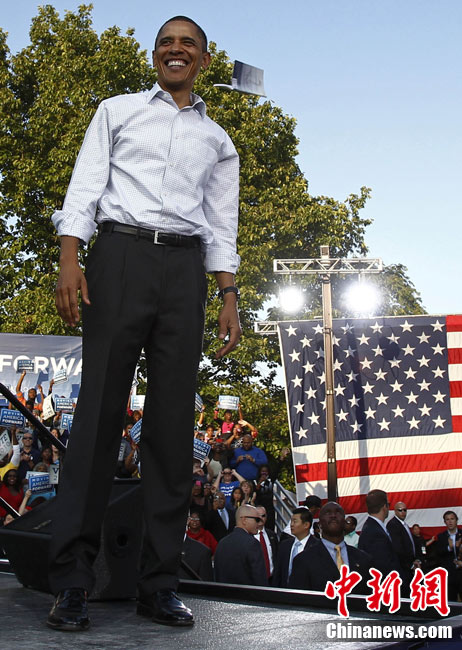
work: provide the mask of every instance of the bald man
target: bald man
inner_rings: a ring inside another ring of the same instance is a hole
[[[404,502],[398,501],[394,507],[394,517],[388,522],[386,526],[391,538],[393,549],[398,557],[400,565],[400,574],[403,581],[404,594],[408,590],[412,577],[412,568],[421,563],[416,559],[414,542],[409,527],[405,521],[407,514],[407,508]]]
[[[249,505],[243,505],[236,510],[236,525],[232,532],[222,539],[218,544],[215,554],[214,566],[215,572],[215,580],[218,582],[247,585],[268,586],[267,572],[261,545],[254,537],[257,533],[259,524],[262,520],[256,508]]]

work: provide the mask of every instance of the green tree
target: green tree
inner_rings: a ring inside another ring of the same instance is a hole
[[[138,91],[151,87],[157,76],[130,30],[123,36],[117,27],[110,27],[99,36],[92,28],[91,6],[82,5],[75,13],[67,11],[62,19],[51,5],[44,5],[32,22],[29,45],[13,56],[8,50],[6,34],[0,30],[0,213],[1,248],[0,253],[0,325],[4,331],[44,334],[76,334],[59,320],[54,307],[54,288],[58,266],[58,241],[50,219],[53,211],[61,207],[74,163],[87,126],[99,102],[109,96]],[[360,215],[371,190],[363,188],[342,202],[328,197],[311,197],[307,182],[296,163],[297,147],[295,120],[271,103],[212,87],[215,82],[230,82],[232,67],[226,54],[211,43],[212,65],[197,81],[196,90],[205,99],[209,115],[225,128],[237,147],[241,160],[240,225],[238,247],[242,260],[238,278],[242,299],[240,306],[244,334],[238,350],[218,363],[213,360],[217,346],[216,320],[220,306],[211,281],[204,345],[204,362],[200,370],[199,389],[211,408],[221,387],[231,384],[244,400],[247,418],[261,428],[266,447],[273,451],[288,443],[283,391],[274,384],[274,372],[263,376],[260,363],[273,370],[280,360],[277,339],[260,337],[252,332],[254,319],[275,293],[277,281],[272,271],[273,258],[316,257],[321,244],[329,244],[332,255],[341,257],[366,251],[363,234],[370,221]],[[393,300],[396,305],[414,292],[400,266],[399,281],[392,282]]]

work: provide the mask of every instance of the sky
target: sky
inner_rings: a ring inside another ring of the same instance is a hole
[[[152,50],[154,35],[161,24],[176,13],[193,17],[228,56],[264,69],[267,98],[297,120],[298,164],[309,182],[310,193],[342,200],[366,185],[373,193],[361,215],[375,220],[365,233],[370,257],[381,257],[385,264],[402,263],[408,268],[409,277],[420,293],[425,308],[430,314],[462,313],[459,283],[462,273],[462,256],[460,252],[462,116],[462,40],[462,3],[458,0],[292,0],[238,0],[228,3],[197,0],[193,3],[177,0],[173,10],[154,0],[133,0],[119,4],[110,0],[94,0],[93,21],[97,33],[115,24],[123,31],[132,26],[143,49]],[[30,23],[40,3],[36,0],[20,0],[21,11],[16,3],[2,2],[0,26],[9,33],[8,44],[13,53],[27,45]],[[57,0],[50,3],[64,16],[64,10],[74,11],[81,2]]]

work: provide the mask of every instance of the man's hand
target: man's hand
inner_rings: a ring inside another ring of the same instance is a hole
[[[237,301],[234,294],[226,294],[223,307],[218,318],[219,330],[218,338],[223,341],[229,333],[229,339],[226,344],[217,351],[215,357],[216,359],[220,359],[237,347],[241,334],[241,329],[237,307]]]
[[[87,284],[84,274],[78,262],[78,246],[79,240],[74,237],[61,237],[61,246],[60,272],[56,288],[55,297],[56,306],[59,314],[64,321],[70,326],[76,326],[80,319],[78,304],[78,292],[80,291],[82,300],[88,305],[90,305]]]

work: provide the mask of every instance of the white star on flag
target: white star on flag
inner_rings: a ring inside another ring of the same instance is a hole
[[[322,334],[323,332],[323,327],[319,324],[317,324],[316,327],[313,328],[314,332],[317,333]]]
[[[391,410],[394,414],[394,417],[403,417],[404,409],[399,406],[398,405],[395,409],[391,409]]]
[[[320,416],[313,413],[306,419],[310,420],[312,426],[314,424],[319,424],[319,420]]]
[[[421,416],[429,416],[432,409],[425,404],[421,407],[418,407],[418,409],[421,413]]]
[[[434,331],[438,331],[442,332],[443,330],[443,324],[441,323],[437,320],[436,322],[431,324],[434,329]]]
[[[377,398],[377,401],[379,405],[382,404],[386,404],[388,399],[389,399],[389,396],[385,396],[382,392]]]
[[[435,403],[438,402],[444,403],[444,398],[446,395],[441,393],[441,391],[439,391],[435,394],[433,394],[433,396],[435,399]]]
[[[433,351],[434,349],[434,354],[439,354],[443,355],[443,352],[445,348],[443,347],[438,343],[436,346],[432,347]]]
[[[311,347],[311,343],[312,339],[308,339],[305,334],[303,339],[300,340],[301,343],[304,349],[306,347]]]
[[[428,391],[431,384],[430,383],[423,380],[422,382],[418,382],[417,384],[420,388],[421,391],[425,391],[424,390]]]
[[[353,433],[360,432],[363,425],[358,423],[356,420],[354,423],[350,425],[353,431]]]
[[[430,360],[431,359],[427,358],[423,355],[418,361],[420,365],[420,367],[424,366],[428,367],[428,364]]]
[[[316,397],[316,389],[310,388],[306,391],[305,392],[307,396],[307,399],[311,399]]]
[[[435,378],[443,378],[443,376],[445,372],[446,371],[442,369],[438,366],[436,369],[432,370],[433,373]]]
[[[404,385],[400,383],[399,384],[398,380],[394,380],[396,381],[392,384],[390,384],[393,390],[393,392],[397,392],[395,391],[401,392],[401,387]]]
[[[403,333],[406,331],[412,332],[411,331],[414,326],[413,324],[409,324],[407,320],[401,325]]]
[[[291,357],[292,361],[292,362],[299,361],[300,353],[301,352],[298,352],[294,349],[292,353],[288,355]]]
[[[412,355],[415,348],[416,347],[411,347],[408,343],[406,346],[401,349],[403,350],[405,355]]]
[[[338,414],[337,414],[339,422],[342,421],[346,421],[348,416],[348,412],[343,411],[343,409],[342,408]]]
[[[433,421],[435,424],[435,428],[439,427],[443,428],[444,424],[446,420],[441,418],[441,416],[439,416],[435,419],[433,419]]]
[[[296,375],[294,379],[291,380],[292,383],[294,383],[294,387],[301,387],[302,383],[302,378],[298,377],[298,375]]]
[[[405,374],[407,379],[414,379],[417,373],[417,371],[416,371],[411,368],[407,369],[409,370],[404,371],[404,375]]]
[[[410,425],[410,429],[414,429],[413,428],[417,429],[419,428],[418,426],[420,422],[420,420],[418,420],[413,416],[411,420],[410,420],[406,422]]]
[[[371,409],[373,408],[369,406],[368,409],[365,410],[366,419],[374,419],[374,418],[376,411],[377,410]]]
[[[294,326],[290,326],[285,330],[289,333],[288,334],[289,337],[293,335],[294,336],[295,336],[296,330],[298,328],[292,327]]]
[[[377,422],[377,423],[380,427],[381,431],[386,430],[388,431],[389,429],[390,422],[386,421],[384,417],[381,422]]]
[[[297,413],[303,412],[304,406],[302,403],[298,402],[296,405],[293,405],[296,410]]]
[[[379,333],[383,332],[382,331],[382,327],[384,327],[379,325],[378,324],[376,320],[375,324],[370,326],[374,333],[380,332]]]
[[[408,404],[413,403],[417,404],[417,399],[418,395],[416,395],[411,391],[409,394],[409,395],[404,396],[407,398],[408,402]]]
[[[309,429],[303,429],[301,426],[298,431],[294,432],[298,435],[300,441],[302,437],[306,438],[307,437],[306,434],[308,430]]]

